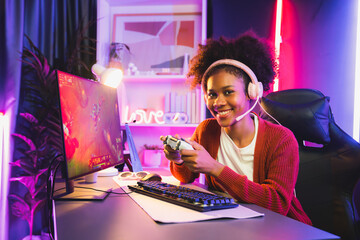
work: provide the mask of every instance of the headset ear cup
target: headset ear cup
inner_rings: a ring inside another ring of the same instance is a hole
[[[257,97],[257,88],[255,84],[251,82],[250,82],[248,86],[248,94],[250,99],[256,99]]]
[[[258,94],[258,96],[260,99],[263,95],[263,87],[262,82],[257,82]]]
[[[258,97],[261,98],[263,93],[263,87],[261,82],[258,82],[255,84],[251,82],[250,82],[248,86],[248,94],[250,99],[257,99]]]

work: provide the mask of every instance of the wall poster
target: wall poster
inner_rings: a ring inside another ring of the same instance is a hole
[[[164,74],[168,75],[177,74],[183,74],[184,60],[187,61],[194,56],[197,50],[198,46],[202,41],[202,12],[175,12],[171,13],[128,13],[114,14],[113,21],[112,42],[124,43],[130,47],[130,61],[137,69],[141,75],[147,75]]]

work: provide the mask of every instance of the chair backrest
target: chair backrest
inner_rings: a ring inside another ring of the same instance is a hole
[[[357,235],[359,240],[360,238],[359,239],[360,233],[360,181],[359,179],[355,186],[353,191],[352,202],[352,203],[354,207],[354,224],[357,231],[356,233],[356,237]]]
[[[299,144],[300,165],[296,189],[297,196],[306,212],[312,221],[314,226],[338,235],[343,239],[360,239],[358,220],[354,217],[357,210],[353,200],[354,191],[359,191],[359,188],[354,188],[360,177],[360,144],[340,128],[335,122],[329,103],[330,99],[317,90],[309,89],[292,89],[270,93],[261,99],[261,106],[282,125],[292,130]],[[273,120],[260,108],[259,116],[272,122]]]

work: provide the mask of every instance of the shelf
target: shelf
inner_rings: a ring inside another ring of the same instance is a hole
[[[186,81],[186,76],[184,75],[136,75],[132,76],[124,76],[124,82],[155,82],[153,83],[160,82],[182,82]]]
[[[196,3],[196,1],[192,0],[159,0],[155,1],[143,0],[136,0],[138,1],[130,0],[120,0],[122,1],[116,0],[107,0],[107,1],[110,5],[114,7],[119,6],[143,6],[141,7],[148,5],[158,6],[165,5],[172,5],[176,4],[187,5]],[[201,3],[201,0],[197,0],[197,2]]]
[[[185,128],[183,127],[191,128],[195,128],[199,125],[197,124],[154,124],[144,124],[128,123],[129,127],[173,127],[178,127]],[[122,124],[124,124],[123,122]]]

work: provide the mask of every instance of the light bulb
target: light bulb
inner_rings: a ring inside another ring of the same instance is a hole
[[[96,75],[97,79],[103,84],[114,88],[117,88],[122,80],[123,76],[123,72],[121,69],[112,67],[108,68],[106,68],[103,66],[99,64],[94,64],[91,69],[92,73]]]
[[[123,71],[117,68],[107,68],[101,75],[100,80],[104,85],[109,86],[115,88],[117,88],[122,80],[123,76]]]

